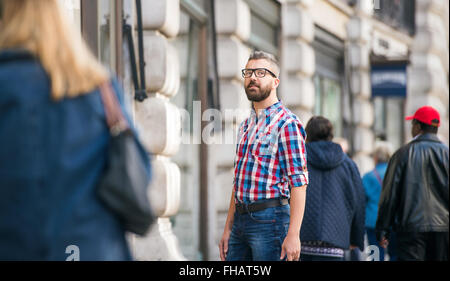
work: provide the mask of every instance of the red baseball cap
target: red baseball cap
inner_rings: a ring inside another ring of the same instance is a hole
[[[423,106],[416,111],[414,115],[405,117],[407,118],[404,119],[407,120],[415,119],[425,124],[430,125],[437,127],[441,126],[440,125],[440,116],[439,112],[432,107],[430,106]]]

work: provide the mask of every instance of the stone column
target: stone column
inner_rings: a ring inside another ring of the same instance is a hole
[[[432,106],[438,110],[441,116],[441,125],[439,129],[439,138],[448,145],[449,143],[449,86],[448,82],[449,68],[449,39],[448,35],[449,29],[448,24],[449,2],[445,0],[416,0],[416,12],[415,17],[416,27],[416,31],[411,51],[411,64],[409,68],[408,79],[408,92],[406,106],[406,115],[412,115],[420,107],[424,105],[428,105]],[[409,121],[405,129],[405,134],[411,140],[411,127]]]
[[[370,156],[374,146],[374,135],[371,129],[374,119],[373,106],[370,100],[371,96],[370,81],[370,65],[371,27],[370,17],[373,11],[372,5],[371,1],[362,0],[358,0],[355,7],[355,13],[351,17],[347,25],[347,30],[348,40],[346,43],[346,65],[349,69],[350,81],[349,90],[352,97],[353,144],[353,151],[354,155],[353,159],[357,164],[361,174],[365,173],[372,169],[374,165],[372,158]]]
[[[311,44],[314,39],[314,23],[308,9],[312,6],[312,0],[286,0],[282,7],[282,47],[283,49],[281,62],[282,69],[280,77],[280,88],[279,95],[284,104],[293,112],[297,115],[305,126],[307,122],[313,114],[315,99],[315,91],[312,79],[315,72],[315,55],[314,50]]]
[[[246,96],[243,85],[243,79],[241,76],[241,69],[245,67],[248,57],[250,53],[250,49],[245,45],[245,41],[249,38],[251,30],[250,19],[250,10],[247,4],[242,0],[216,0],[215,5],[218,57],[218,68],[220,83],[220,98],[222,122],[222,135],[216,144],[210,145],[210,162],[216,169],[211,169],[210,180],[215,197],[215,201],[217,213],[216,220],[217,218],[216,240],[211,248],[210,257],[215,257],[219,258],[218,243],[223,233],[226,218],[233,186],[233,168],[236,145],[236,139],[238,126],[245,118],[249,116],[251,105]]]
[[[179,207],[180,193],[180,172],[178,166],[171,161],[170,157],[176,153],[179,148],[181,119],[179,109],[168,100],[178,92],[180,81],[179,61],[177,52],[174,46],[169,42],[169,38],[175,37],[179,29],[179,17],[180,13],[179,0],[168,0],[164,1],[142,1],[142,13],[144,32],[144,53],[146,77],[146,83],[148,98],[142,102],[134,102],[135,121],[146,149],[153,155],[152,164],[152,180],[149,194],[152,206],[159,218],[146,237],[129,236],[134,257],[138,260],[185,260],[179,249],[178,241],[172,230],[169,218],[177,213]]]

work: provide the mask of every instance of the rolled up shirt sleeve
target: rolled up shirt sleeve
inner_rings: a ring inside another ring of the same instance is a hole
[[[306,133],[300,122],[294,120],[285,125],[281,130],[278,139],[278,157],[281,168],[284,175],[288,180],[291,187],[298,187],[308,185],[308,173],[307,166],[305,141],[306,139]]]

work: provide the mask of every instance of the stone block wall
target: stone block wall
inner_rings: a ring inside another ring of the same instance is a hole
[[[358,0],[355,6],[355,12],[350,18],[347,24],[346,57],[347,57],[346,63],[349,68],[350,82],[349,94],[352,96],[351,113],[353,117],[353,159],[357,164],[361,174],[365,173],[372,169],[374,165],[372,158],[370,156],[374,146],[374,134],[372,130],[374,119],[373,105],[370,99],[371,94],[370,87],[370,68],[371,34],[371,23],[372,7],[363,2],[369,2],[362,0]]]
[[[406,115],[412,115],[420,107],[424,105],[430,105],[436,108],[439,112],[441,116],[441,126],[438,133],[441,140],[449,145],[449,85],[448,81],[449,71],[449,27],[448,23],[449,19],[449,2],[444,0],[416,0],[416,31],[411,52],[411,63],[408,74],[408,97],[406,107]],[[410,130],[412,129],[408,121],[405,130],[405,135],[411,138]]]
[[[215,5],[217,39],[218,69],[220,84],[220,94],[221,114],[223,121],[222,128],[223,132],[222,141],[210,147],[211,166],[215,167],[210,174],[211,189],[215,196],[215,207],[217,211],[216,222],[215,239],[212,243],[210,256],[214,260],[219,260],[218,244],[223,233],[233,186],[233,169],[237,132],[238,127],[243,120],[249,116],[251,105],[246,96],[244,89],[241,71],[245,66],[251,51],[246,44],[251,32],[250,9],[244,0],[216,0]]]
[[[315,99],[315,92],[312,78],[315,72],[315,53],[311,44],[314,39],[314,23],[309,11],[313,1],[297,0],[291,0],[282,5],[282,44],[283,48],[281,64],[282,64],[282,70],[280,78],[280,91],[279,95],[284,104],[294,113],[299,117],[304,126],[313,114]]]
[[[134,102],[134,109],[136,126],[139,130],[145,147],[153,155],[152,164],[152,180],[149,194],[151,203],[159,218],[151,230],[145,237],[129,236],[130,243],[134,257],[138,260],[185,260],[179,249],[178,240],[173,233],[171,222],[169,218],[177,213],[180,205],[180,171],[178,166],[172,162],[171,157],[177,153],[180,143],[181,118],[178,108],[168,100],[177,93],[180,85],[180,79],[179,60],[177,51],[171,43],[170,38],[175,37],[179,29],[179,17],[180,11],[179,0],[168,0],[164,1],[142,1],[143,21],[144,53],[146,77],[146,90],[149,97],[142,102]]]

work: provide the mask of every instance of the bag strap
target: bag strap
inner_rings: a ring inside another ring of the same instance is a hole
[[[376,177],[378,181],[382,188],[383,185],[383,182],[380,175],[376,169],[373,170],[375,177]]]
[[[106,119],[108,127],[110,130],[111,135],[115,136],[129,128],[128,123],[126,119],[123,114],[122,110],[115,94],[109,82],[106,82],[99,86],[102,100],[105,112]]]

